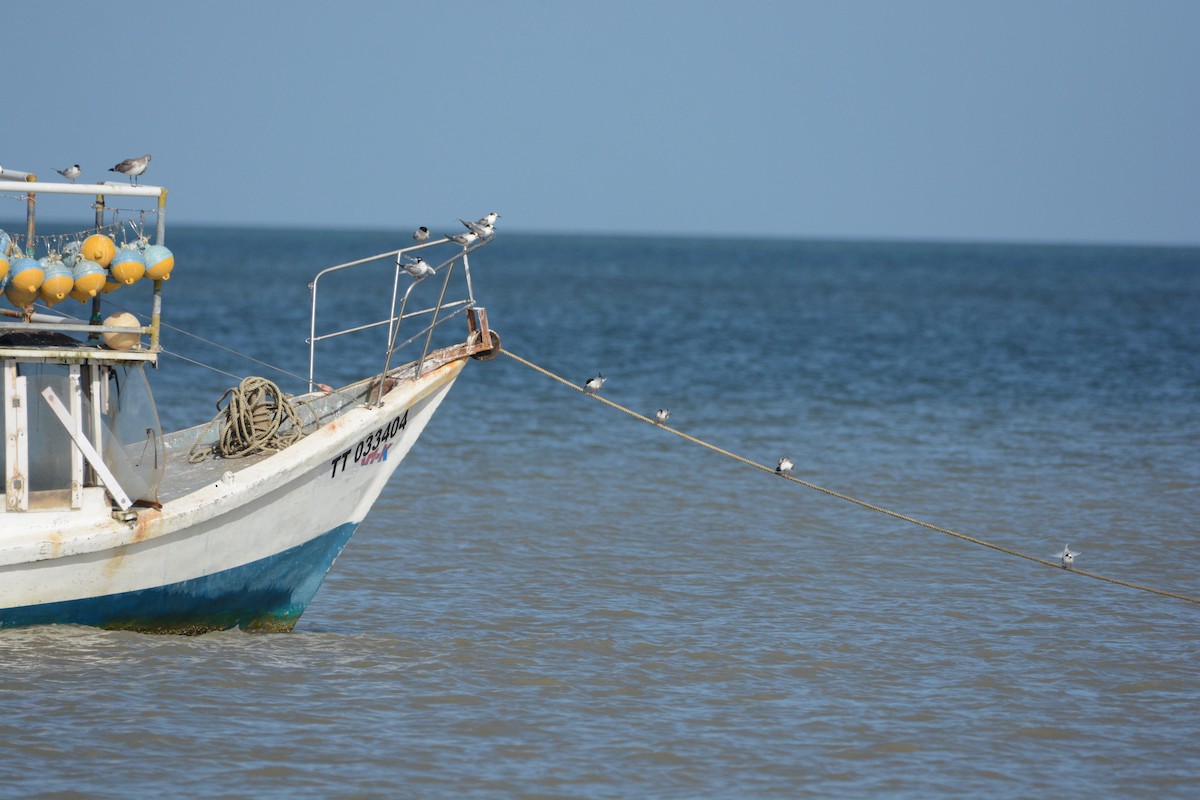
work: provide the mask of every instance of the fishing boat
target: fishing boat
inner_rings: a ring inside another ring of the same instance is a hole
[[[0,315],[0,360],[2,367],[3,497],[0,501],[0,627],[76,624],[145,632],[194,634],[237,627],[255,631],[291,631],[333,564],[470,359],[489,360],[499,353],[500,340],[472,293],[469,254],[490,239],[463,245],[441,237],[321,270],[311,283],[308,391],[289,398],[268,381],[232,388],[218,417],[172,433],[162,434],[146,367],[158,365],[174,255],[166,248],[166,188],[144,185],[45,182],[30,173],[2,170],[0,194],[17,195],[27,203],[25,233],[0,233],[0,286],[14,307]],[[317,305],[339,278],[367,267],[387,277],[364,293],[380,301],[379,316],[365,325],[323,327]],[[336,389],[313,381],[317,352],[341,335],[379,337],[379,360],[357,381]],[[50,253],[38,260],[37,201],[49,194],[88,199],[96,213],[79,233],[50,240]],[[113,293],[139,280],[151,283],[148,314],[104,313]],[[138,215],[114,224],[106,214],[113,199],[147,206]],[[58,313],[55,306],[72,296],[92,312],[85,320]],[[427,251],[432,269],[418,279],[408,271],[414,251]],[[118,245],[115,235],[132,231],[131,241]]]

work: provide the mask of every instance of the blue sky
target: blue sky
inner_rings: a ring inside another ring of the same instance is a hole
[[[59,2],[46,0],[5,6],[6,122],[0,141],[0,164],[54,178],[53,168],[80,162],[86,180],[113,178],[106,170],[125,157],[154,154],[144,181],[168,186],[172,222],[391,228],[436,227],[496,209],[505,228],[533,232],[613,232],[839,238],[1200,244],[1200,3],[1039,0],[1035,2],[759,2],[574,2],[310,2]]]

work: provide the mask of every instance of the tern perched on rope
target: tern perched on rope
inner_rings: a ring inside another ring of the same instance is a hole
[[[1064,569],[1068,569],[1072,568],[1074,558],[1080,554],[1079,552],[1071,551],[1069,545],[1064,545],[1063,549],[1060,553],[1056,554],[1056,558],[1060,559],[1061,564]]]

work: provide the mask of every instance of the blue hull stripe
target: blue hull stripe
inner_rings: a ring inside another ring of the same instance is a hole
[[[196,633],[240,627],[244,629],[286,631],[293,627],[317,591],[333,563],[355,531],[358,523],[346,523],[304,544],[246,565],[166,586],[106,596],[0,610],[0,628],[44,624],[77,624],[158,633]]]

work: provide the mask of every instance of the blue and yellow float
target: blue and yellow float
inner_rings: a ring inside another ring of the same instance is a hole
[[[52,254],[39,260],[43,270],[44,277],[39,290],[39,294],[48,306],[53,306],[68,296],[73,288],[74,284],[74,278],[71,270],[67,268],[57,254]]]
[[[37,293],[45,277],[42,265],[35,259],[28,257],[21,257],[11,263],[10,268],[11,285],[21,291]]]
[[[80,257],[80,252],[82,245],[81,241],[76,240],[67,243],[63,248],[61,256],[63,263],[70,269],[74,269],[76,263]]]
[[[141,279],[146,273],[146,261],[141,252],[134,247],[126,246],[120,249],[111,259],[109,266],[109,272],[115,282],[125,285],[130,285]]]
[[[113,238],[105,234],[95,233],[82,240],[67,242],[60,253],[53,252],[40,259],[25,256],[12,241],[9,234],[0,229],[0,289],[11,303],[25,309],[40,297],[50,307],[69,296],[83,304],[100,295],[134,283],[144,277],[157,281],[170,279],[174,266],[174,254],[164,245],[148,245],[142,236],[138,242],[117,246]]]
[[[72,268],[74,283],[70,296],[80,302],[85,303],[103,291],[108,277],[105,269],[96,262],[81,257],[76,259]]]
[[[162,245],[149,245],[143,251],[146,267],[146,277],[155,280],[168,280],[174,265],[174,258],[172,252],[166,247]]]
[[[10,283],[4,290],[6,298],[15,306],[23,309],[33,304],[34,300],[38,297],[38,291],[21,289]]]
[[[0,284],[9,273],[9,259],[8,254],[10,242],[10,236],[4,231],[0,229]]]

